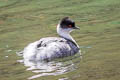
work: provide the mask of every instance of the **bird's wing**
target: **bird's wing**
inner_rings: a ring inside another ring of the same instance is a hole
[[[38,41],[37,48],[44,47],[45,47],[50,44],[54,42],[57,42],[55,43],[60,42],[66,42],[68,41],[62,38],[56,37],[46,37],[48,38],[43,38]]]

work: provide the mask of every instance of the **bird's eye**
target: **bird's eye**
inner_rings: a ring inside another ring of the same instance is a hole
[[[73,25],[69,25],[67,26],[71,28],[72,26]]]

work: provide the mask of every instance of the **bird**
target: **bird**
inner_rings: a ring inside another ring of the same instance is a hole
[[[49,61],[53,60],[57,58],[61,58],[75,55],[76,53],[80,52],[80,48],[76,41],[73,38],[70,34],[73,30],[78,29],[80,28],[76,26],[74,21],[68,17],[65,17],[63,18],[59,21],[56,29],[59,36],[60,37],[48,37],[42,38],[39,40],[34,42],[27,45],[22,52],[23,56],[23,59],[29,61]]]

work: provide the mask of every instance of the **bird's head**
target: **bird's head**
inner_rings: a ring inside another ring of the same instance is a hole
[[[63,32],[65,34],[66,33],[67,34],[76,29],[79,29],[79,27],[76,27],[75,22],[68,17],[64,17],[63,20],[62,18],[57,27],[57,31],[59,35],[63,35]]]

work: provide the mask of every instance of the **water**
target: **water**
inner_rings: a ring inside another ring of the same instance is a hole
[[[42,61],[42,62],[37,61],[33,61],[21,60],[16,60],[19,62],[23,64],[24,64],[24,67],[25,65],[27,69],[25,70],[28,71],[32,71],[33,73],[37,73],[36,74],[32,76],[27,78],[28,79],[30,80],[33,79],[39,78],[43,76],[53,76],[65,74],[69,72],[71,72],[77,69],[78,68],[77,64],[79,64],[81,57],[81,55],[77,54],[75,56],[71,56],[67,58],[57,59],[53,61],[47,62]],[[62,79],[58,79],[61,80],[68,80],[68,78],[60,78]]]
[[[63,0],[65,1],[57,0],[4,0],[0,0],[0,79],[3,80],[24,80],[28,79],[41,80],[119,80],[120,78],[120,14],[120,0]],[[59,59],[48,63],[38,63],[30,62],[28,67],[22,59],[23,58],[18,56],[14,53],[25,47],[27,44],[32,42],[38,40],[43,37],[53,36],[57,36],[56,34],[55,27],[59,20],[60,18],[67,16],[68,16],[74,19],[76,23],[76,25],[80,27],[80,31],[76,31],[76,32],[72,34],[75,39],[80,46],[82,53],[82,60],[80,59],[79,54],[76,55],[71,57],[67,57],[63,59]],[[68,4],[70,5],[65,5]]]

